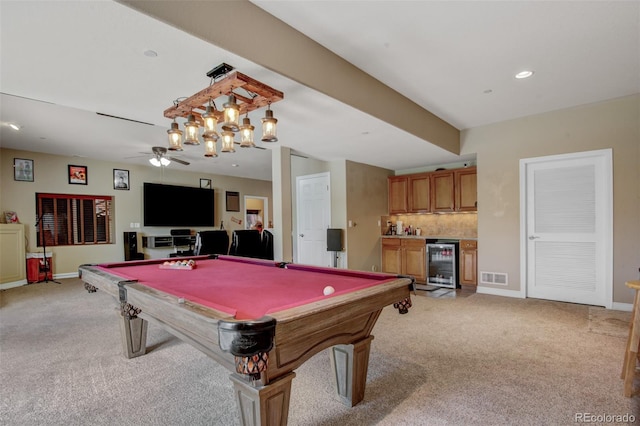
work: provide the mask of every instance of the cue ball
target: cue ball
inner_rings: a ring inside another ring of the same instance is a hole
[[[331,286],[327,286],[323,289],[323,293],[326,297],[327,296],[334,293],[335,291],[335,289]]]

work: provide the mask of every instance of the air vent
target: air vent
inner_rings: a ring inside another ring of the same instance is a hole
[[[508,274],[504,273],[488,272],[480,272],[480,283],[483,284],[501,285],[506,286],[508,285]]]
[[[101,116],[122,120],[137,123],[152,126],[154,126],[154,124],[140,121],[132,119],[116,116],[98,112],[96,112],[96,114]]]

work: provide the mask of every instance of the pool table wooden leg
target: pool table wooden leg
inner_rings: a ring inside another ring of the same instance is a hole
[[[230,375],[234,388],[235,397],[240,417],[240,424],[244,426],[284,426],[287,424],[292,380],[296,375],[292,372],[271,382],[267,385],[252,386],[247,380],[247,378],[234,374]]]
[[[369,336],[364,339],[353,344],[345,345],[336,345],[331,348],[331,362],[334,381],[338,396],[342,403],[348,406],[354,406],[363,400],[365,391],[371,343],[373,336]]]
[[[148,322],[137,316],[140,310],[126,303],[121,305],[121,316],[120,326],[124,357],[130,359],[146,354],[146,343]]]

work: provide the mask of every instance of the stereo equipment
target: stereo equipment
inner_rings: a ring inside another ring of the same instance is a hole
[[[342,229],[333,229],[329,228],[327,231],[327,251],[343,251],[342,240]]]
[[[189,229],[171,229],[170,231],[170,235],[173,236],[190,236],[191,234],[191,230]]]
[[[136,260],[140,260],[144,259],[144,253],[138,253],[137,232],[124,232],[124,260],[127,261]]]

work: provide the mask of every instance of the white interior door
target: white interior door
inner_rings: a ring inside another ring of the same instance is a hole
[[[296,177],[297,191],[297,263],[320,266],[331,266],[331,259],[330,254],[326,249],[326,231],[331,222],[330,179],[329,173],[310,175]]]
[[[537,298],[610,307],[612,303],[612,183],[611,149],[581,153],[521,160],[521,174],[525,188],[524,207],[522,211],[526,212],[522,244],[525,252],[524,273],[527,296]]]

